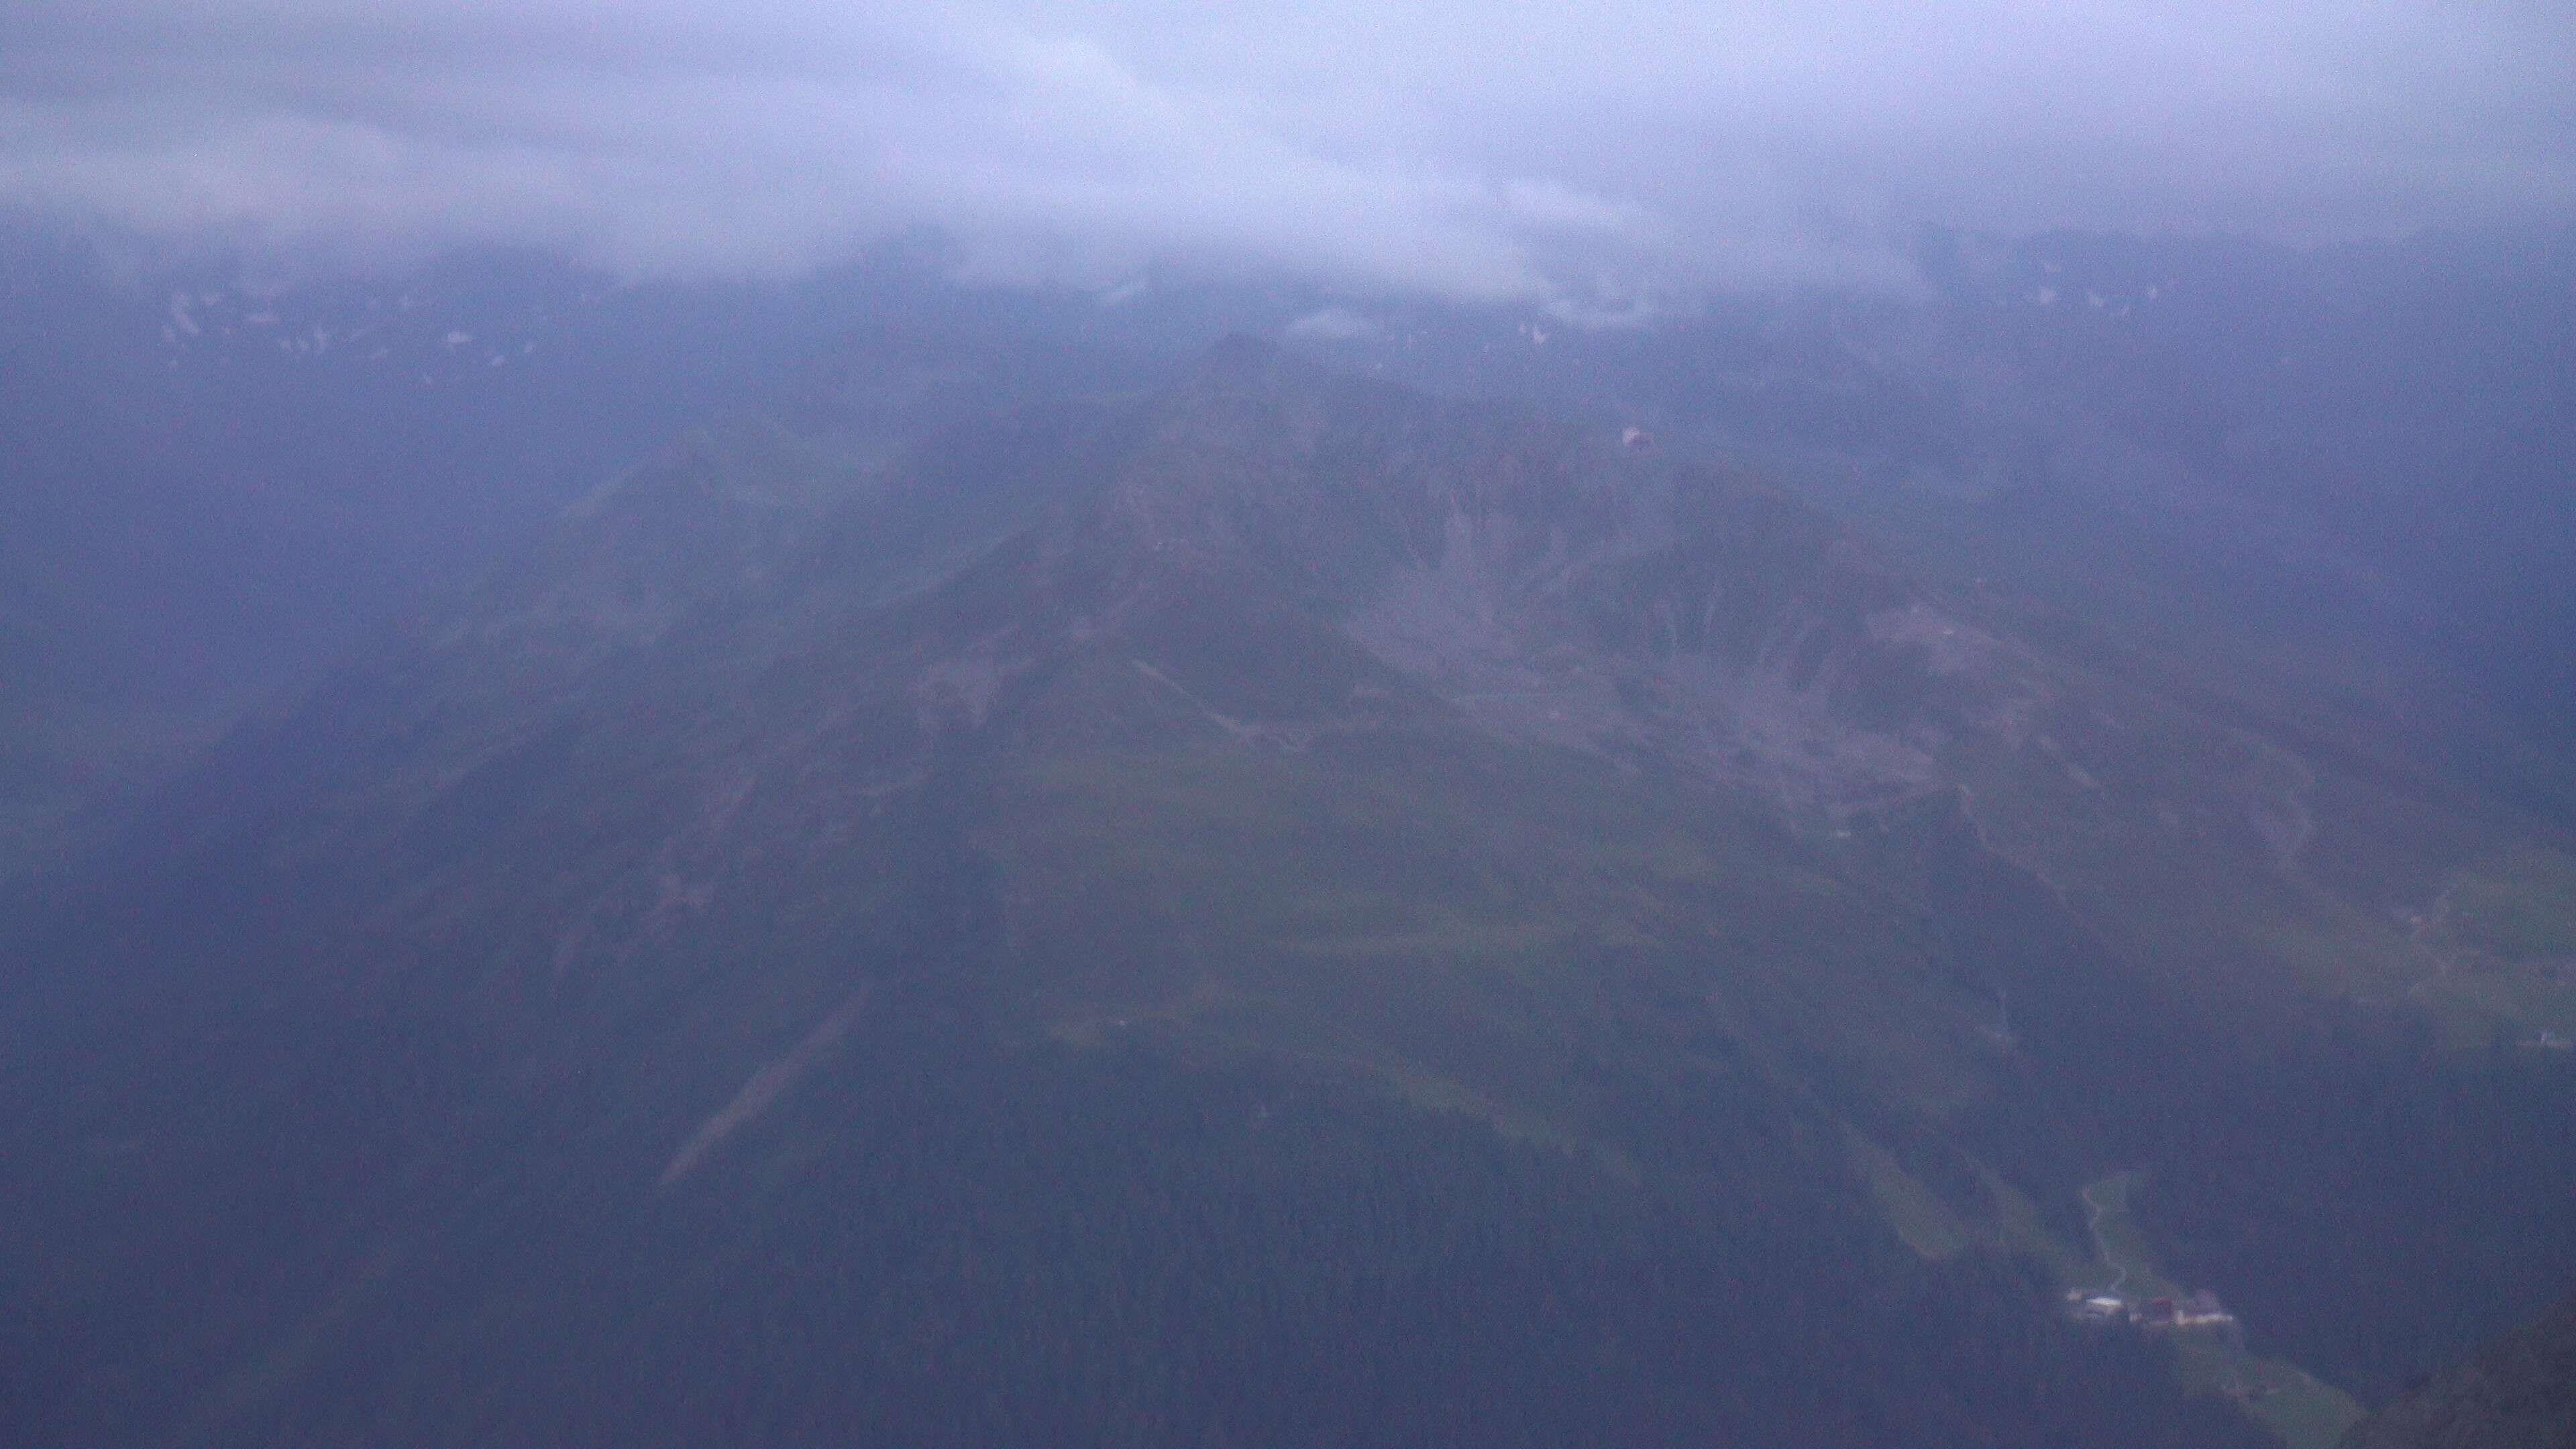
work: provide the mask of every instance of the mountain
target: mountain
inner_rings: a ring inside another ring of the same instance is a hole
[[[2267,709],[2325,711],[2561,819],[2576,820],[2569,598],[2552,563],[2576,545],[2564,467],[2576,361],[2548,322],[2576,303],[2565,235],[2470,235],[2304,252],[2240,242],[2055,235],[2016,241],[1926,232],[1913,293],[1721,297],[1639,328],[1578,328],[1528,308],[1349,303],[1302,289],[1147,277],[1102,296],[959,286],[937,241],[918,237],[793,284],[628,283],[521,254],[467,255],[368,280],[266,278],[211,266],[165,267],[0,219],[0,622],[0,873],[93,843],[138,796],[248,711],[299,690],[353,638],[418,590],[451,582],[685,422],[768,395],[811,350],[867,337],[941,337],[1043,370],[1107,352],[1164,365],[1232,330],[1300,337],[1348,366],[1446,391],[1618,409],[1671,444],[1723,451],[1871,533],[1907,573],[1963,586],[1983,578],[2173,656],[2222,691],[2266,694]]]
[[[823,276],[777,285],[624,282],[530,254],[469,254],[380,278],[262,280],[219,268],[156,269],[0,219],[0,570],[0,875],[55,860],[99,840],[138,799],[247,714],[295,697],[357,637],[421,592],[469,578],[505,546],[636,461],[687,422],[772,397],[818,347],[864,333],[891,377],[912,379],[1009,342],[1009,365],[984,368],[996,380],[1046,368],[1061,354],[1044,301],[994,299],[942,283],[919,255],[898,246]],[[913,338],[940,337],[941,357],[925,361]]]
[[[907,363],[864,343],[774,406],[698,428],[370,637],[290,710],[246,724],[157,796],[98,858],[17,884],[0,941],[0,1186],[21,1211],[0,1263],[17,1315],[0,1394],[40,1442],[475,1441],[2123,1443],[2324,1442],[2368,1399],[2530,1307],[2534,1281],[2576,1276],[2576,1074],[2548,1042],[2576,1029],[2576,857],[2552,825],[2332,710],[2280,711],[2010,588],[1928,584],[1812,505],[1684,448],[1641,448],[1618,412],[1453,400],[1343,375],[1242,338],[1142,390]],[[2073,1322],[2060,1296],[2111,1281],[2223,1290],[2246,1342]]]
[[[617,288],[528,258],[467,258],[397,281],[257,289],[215,274],[124,280],[96,250],[0,229],[0,353],[10,358],[0,401],[0,719],[0,874],[94,841],[116,814],[243,714],[308,681],[314,669],[418,589],[453,578],[632,459],[629,451],[686,419],[770,385],[776,356],[800,348],[751,308],[651,289]],[[674,330],[735,339],[734,348],[676,349],[666,340]],[[704,325],[719,310],[736,314],[732,330]]]
[[[2538,1321],[2483,1349],[2474,1359],[2427,1382],[2357,1426],[2343,1442],[2347,1449],[2552,1449],[2576,1443],[2576,1299],[2571,1297]]]
[[[2272,709],[2328,709],[2495,789],[2575,819],[2576,681],[2575,597],[2557,561],[2576,548],[2576,495],[2567,488],[2576,357],[2555,318],[2576,305],[2576,238],[2559,228],[2300,249],[2233,239],[2052,234],[2012,239],[1927,230],[1914,251],[1921,285],[1903,295],[1833,292],[1715,299],[1658,325],[1593,331],[1538,317],[1455,315],[1418,308],[1349,319],[1336,358],[1449,390],[1615,403],[1666,440],[1696,439],[1754,463],[1802,496],[1868,528],[1914,573],[1965,583],[1983,577],[2171,652],[2230,692],[2269,691]]]

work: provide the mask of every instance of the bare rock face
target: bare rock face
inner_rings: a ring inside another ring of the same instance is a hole
[[[2570,1295],[2540,1321],[2499,1341],[2468,1362],[2414,1390],[2355,1427],[2342,1442],[2343,1449],[2565,1449],[2576,1444],[2576,1295]]]

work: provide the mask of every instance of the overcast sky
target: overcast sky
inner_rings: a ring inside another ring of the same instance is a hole
[[[981,270],[1111,284],[1149,263],[1295,274],[1350,288],[1609,306],[1709,285],[1888,274],[1888,242],[1925,220],[2014,232],[2051,227],[2246,231],[2295,241],[2576,214],[2576,25],[2561,0],[2176,0],[2160,5],[2007,0],[1779,4],[1352,0],[1022,5],[990,0],[861,5],[804,0],[7,0],[0,7],[0,202],[145,233],[340,263],[388,260],[459,242],[531,242],[631,273],[794,272],[922,224],[952,232]]]

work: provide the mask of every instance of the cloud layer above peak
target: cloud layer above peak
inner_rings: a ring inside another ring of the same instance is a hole
[[[2050,0],[1858,1],[1794,8],[1733,3],[1416,3],[1016,4],[995,0],[868,8],[802,1],[438,0],[15,0],[0,17],[0,202],[83,222],[328,265],[391,260],[462,243],[529,243],[630,273],[791,273],[925,225],[954,235],[981,270],[1107,284],[1150,264],[1298,276],[1359,291],[1422,292],[1616,310],[1705,287],[1893,275],[1887,242],[1925,221],[2020,232],[2053,226],[2242,231],[2299,240],[2576,214],[2576,30],[2539,1],[2105,4]]]

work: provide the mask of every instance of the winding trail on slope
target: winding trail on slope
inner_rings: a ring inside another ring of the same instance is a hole
[[[2116,1296],[2129,1278],[2131,1267],[2121,1262],[2111,1253],[2101,1232],[2100,1225],[2108,1210],[2107,1205],[2096,1200],[2093,1194],[2100,1183],[2083,1187],[2080,1194],[2089,1209],[2088,1228],[2100,1261],[2116,1270],[2116,1276],[2110,1284],[2097,1291],[2099,1296]],[[2118,1183],[2121,1193],[2123,1211],[2130,1174],[2123,1171],[2107,1181]]]

